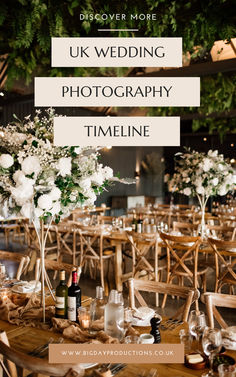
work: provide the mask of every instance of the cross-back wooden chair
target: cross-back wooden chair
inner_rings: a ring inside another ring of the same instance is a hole
[[[117,219],[117,217],[112,216],[108,216],[101,215],[97,216],[97,223],[100,224],[112,224],[113,221]]]
[[[78,277],[78,281],[79,281],[81,273],[81,268],[78,266],[58,261],[51,260],[47,259],[45,259],[45,267],[46,273],[48,270],[55,271],[59,271],[64,270],[68,275],[67,285],[70,286],[72,281],[72,271],[77,271]],[[35,281],[39,280],[41,269],[41,260],[39,257],[36,261],[35,272]]]
[[[213,250],[215,257],[215,265],[216,275],[215,288],[215,292],[221,292],[222,287],[225,285],[229,285],[229,293],[233,294],[233,288],[236,284],[236,241],[224,241],[212,238],[208,238],[208,241]]]
[[[19,280],[20,280],[22,274],[25,273],[26,273],[28,265],[30,261],[30,257],[24,254],[11,252],[3,251],[0,250],[0,261],[11,261],[15,262],[19,264],[18,267],[16,274],[16,279]]]
[[[225,214],[218,213],[217,215],[220,223],[220,225],[225,226],[223,225],[230,226],[236,226],[236,218],[235,214],[231,215],[227,214],[223,213]]]
[[[159,222],[163,222],[167,224],[168,224],[169,229],[173,221],[172,219],[173,215],[172,211],[171,211],[168,209],[165,210],[158,210],[154,212],[155,219],[155,223],[158,224]]]
[[[7,361],[6,363],[1,360],[0,364],[3,370],[8,377],[17,377],[23,375],[24,371],[31,371],[33,376],[37,377],[38,375],[42,375],[58,377],[79,377],[84,375],[84,371],[82,367],[78,364],[53,364],[48,362],[48,360],[35,357],[26,354],[15,349],[9,346],[9,342],[7,336],[5,332],[0,334],[0,352]]]
[[[80,238],[81,252],[81,260],[80,264],[83,268],[85,273],[88,266],[91,278],[96,279],[97,275],[97,270],[100,270],[100,275],[101,285],[107,294],[108,292],[107,281],[106,276],[108,277],[109,272],[110,262],[114,256],[114,250],[109,245],[105,244],[106,238],[101,227],[96,226],[94,227],[87,227],[79,226],[78,230]],[[107,262],[107,270],[105,275],[105,262]]]
[[[192,236],[196,236],[198,232],[199,228],[199,226],[198,224],[194,224],[186,222],[173,221],[173,231],[178,231],[182,233],[182,235]]]
[[[128,241],[130,242],[132,253],[132,277],[136,278],[140,277],[145,271],[148,275],[149,280],[158,280],[158,268],[157,270],[158,262],[158,245],[157,234],[153,235],[154,234],[140,234],[133,232],[126,232]],[[161,266],[158,267],[161,268]]]
[[[219,225],[208,225],[207,223],[206,228],[207,232],[209,236],[209,237],[221,239],[219,240],[231,240],[231,241],[235,240],[236,232],[236,228],[235,226]]]
[[[169,284],[161,282],[149,281],[145,281],[141,279],[129,279],[128,283],[129,285],[129,295],[130,305],[133,310],[136,306],[135,305],[135,298],[141,306],[148,306],[140,292],[152,292],[158,294],[168,295],[181,297],[181,298],[185,299],[185,303],[180,307],[174,315],[173,318],[181,317],[182,321],[187,321],[189,312],[192,304],[199,298],[199,291],[196,289],[185,287],[180,287],[177,285]],[[162,308],[164,307],[162,303]]]
[[[161,233],[160,236],[164,243],[166,247],[167,251],[167,278],[166,282],[170,284],[176,277],[178,280],[178,284],[183,287],[185,277],[191,284],[193,288],[197,289],[199,285],[198,279],[200,276],[204,292],[206,291],[206,275],[208,268],[199,264],[198,263],[198,255],[201,239],[200,237],[184,236],[175,236],[163,233]],[[165,294],[163,301],[165,306],[167,296]],[[189,258],[191,255],[194,257],[189,260]],[[196,307],[198,304],[196,301]]]
[[[206,292],[201,298],[203,302],[204,302],[206,306],[206,310],[210,327],[214,329],[214,318],[222,328],[227,328],[228,326],[217,309],[216,307],[220,307],[236,309],[236,296],[229,295],[227,294],[223,294],[210,292]]]

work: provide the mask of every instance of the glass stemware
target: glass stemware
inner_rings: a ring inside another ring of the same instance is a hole
[[[209,357],[210,364],[210,368],[209,372],[202,374],[202,377],[210,377],[214,376],[213,365],[213,361],[216,354],[220,351],[222,344],[221,330],[219,329],[206,327],[203,333],[202,344],[204,353]]]
[[[200,338],[203,334],[204,330],[206,327],[206,320],[205,313],[200,311],[192,310],[190,313],[188,324],[189,324],[189,330],[192,336],[193,336],[196,338],[198,346],[199,348],[199,342]]]

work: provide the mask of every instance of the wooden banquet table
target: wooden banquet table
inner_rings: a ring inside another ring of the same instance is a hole
[[[55,341],[61,337],[61,333],[52,332],[52,331],[29,327],[18,326],[10,324],[6,321],[0,320],[0,330],[6,332],[9,340],[10,346],[19,351],[24,353],[28,353],[37,347],[47,342],[50,337],[54,337]],[[204,370],[193,370],[188,368],[183,364],[129,364],[116,375],[120,377],[136,377],[143,371],[149,371],[152,369],[156,369],[158,373],[158,377],[182,377],[201,376]],[[186,329],[188,325],[185,323],[172,330],[161,331],[162,343],[180,343],[179,335],[178,335],[181,328]],[[148,333],[151,329],[146,327],[144,328],[139,327],[138,329],[140,333]],[[85,376],[93,376],[93,369],[89,369],[85,371]],[[236,351],[227,351],[227,354],[235,358],[236,358]],[[73,341],[65,338],[64,343],[73,343]]]

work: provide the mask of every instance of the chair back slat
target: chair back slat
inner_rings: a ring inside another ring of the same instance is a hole
[[[128,283],[129,285],[129,296],[130,304],[131,308],[135,309],[135,297],[142,307],[147,305],[140,292],[151,292],[155,293],[171,295],[171,296],[175,295],[185,299],[184,305],[178,310],[176,314],[180,315],[181,318],[185,321],[187,321],[188,316],[192,303],[199,299],[199,290],[186,287],[181,287],[176,285],[159,282],[153,281],[145,281],[141,279],[129,279]]]
[[[209,321],[209,325],[211,328],[215,328],[214,319],[215,318],[222,328],[228,328],[227,324],[219,312],[216,307],[223,307],[227,308],[236,309],[236,296],[230,295],[211,292],[207,292],[203,294],[201,300],[205,303],[206,307],[207,314]]]

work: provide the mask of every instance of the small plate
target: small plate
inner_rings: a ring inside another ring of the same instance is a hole
[[[98,365],[98,363],[83,363],[79,365],[83,366],[81,367],[86,370],[87,369],[89,369]]]
[[[201,357],[202,355],[203,361],[198,363],[193,364],[195,363],[190,363],[188,362],[186,356],[188,355],[185,355],[185,366],[191,369],[198,370],[204,369],[206,365],[207,361],[207,359],[205,355],[200,353]],[[189,353],[193,355],[194,354],[199,354],[197,353],[191,352],[193,353]]]
[[[134,316],[131,324],[134,326],[146,327],[150,327],[151,326],[150,323],[151,318],[155,315],[155,310],[147,307],[141,307],[137,309],[136,310],[137,317],[145,318],[144,319],[140,319],[135,317]]]

